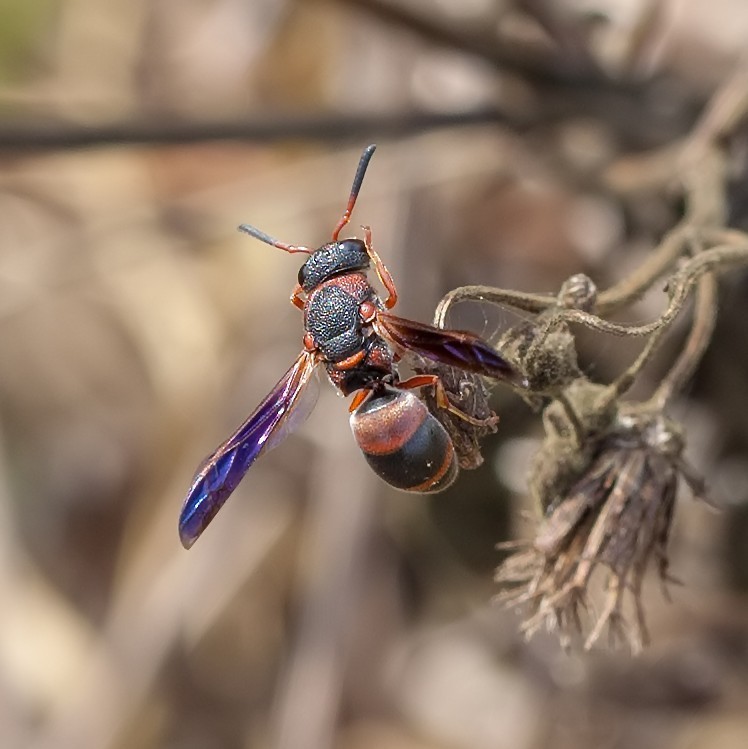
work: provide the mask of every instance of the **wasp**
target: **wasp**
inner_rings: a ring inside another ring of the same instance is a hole
[[[354,438],[373,470],[392,487],[411,492],[429,493],[441,491],[454,483],[459,468],[452,437],[415,390],[433,388],[435,407],[450,412],[467,423],[485,427],[486,422],[461,410],[450,401],[438,374],[420,374],[401,380],[397,364],[406,354],[526,388],[526,380],[511,363],[480,337],[465,331],[447,330],[397,317],[390,312],[399,298],[391,275],[373,247],[371,228],[363,227],[364,239],[339,239],[340,231],[349,223],[375,144],[363,150],[345,211],[335,227],[331,241],[316,249],[283,243],[246,223],[238,229],[265,243],[292,254],[301,253],[309,256],[301,267],[290,300],[304,315],[303,349],[294,363],[246,421],[202,463],[192,482],[179,519],[180,542],[188,549],[206,528],[259,456],[282,440],[296,425],[289,421],[316,367],[322,364],[332,384],[345,396],[354,394],[350,407],[350,423]],[[372,266],[387,294],[383,299],[371,284],[366,273]]]

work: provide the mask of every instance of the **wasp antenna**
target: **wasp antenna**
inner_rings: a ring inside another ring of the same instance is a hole
[[[337,241],[339,234],[342,229],[349,221],[359,193],[367,168],[376,148],[376,144],[371,144],[364,149],[360,159],[354,178],[352,187],[347,206],[341,218],[335,228],[332,235],[332,240]]]
[[[296,246],[287,244],[275,239],[269,235],[253,226],[248,224],[243,224],[238,227],[238,230],[251,236],[265,243],[290,253],[299,253],[312,254],[313,251],[309,248],[301,246]]]

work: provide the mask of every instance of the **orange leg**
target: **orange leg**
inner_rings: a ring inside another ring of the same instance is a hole
[[[349,412],[352,413],[364,402],[371,392],[371,389],[361,389],[356,392],[349,407]]]
[[[292,292],[290,299],[291,303],[299,309],[303,311],[305,306],[305,302],[302,298],[303,291],[301,285],[297,283]]]
[[[372,234],[370,226],[362,226],[365,233],[365,244],[367,252],[373,263],[378,276],[387,291],[389,296],[384,302],[386,309],[392,309],[397,302],[398,296],[394,281],[391,275],[372,245]]]
[[[363,348],[356,353],[343,360],[335,362],[334,367],[335,369],[343,371],[351,369],[359,365],[363,361],[366,356],[366,352]]]
[[[417,389],[422,387],[431,386],[437,387],[442,383],[437,375],[416,375],[405,380],[398,382],[396,387],[403,389]]]
[[[466,422],[479,427],[492,426],[496,423],[497,417],[493,416],[486,419],[478,419],[467,414],[452,403],[449,399],[446,391],[440,378],[436,375],[416,375],[398,383],[396,387],[404,389],[414,389],[431,386],[434,387],[437,406],[442,409],[446,410]]]

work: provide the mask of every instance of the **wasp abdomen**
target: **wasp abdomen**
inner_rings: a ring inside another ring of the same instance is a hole
[[[350,422],[354,436],[368,463],[379,476],[392,486],[407,491],[427,493],[442,491],[453,483],[458,473],[458,465],[452,441],[446,431],[419,398],[411,392],[387,388],[371,396],[351,414]]]

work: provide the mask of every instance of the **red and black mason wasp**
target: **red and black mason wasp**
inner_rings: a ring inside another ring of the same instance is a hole
[[[473,333],[440,329],[394,316],[389,311],[398,301],[393,279],[373,247],[370,228],[364,227],[365,239],[338,239],[341,230],[349,221],[375,145],[365,148],[355,175],[347,206],[332,235],[332,240],[316,249],[286,244],[245,223],[238,229],[283,251],[310,255],[300,269],[290,301],[304,313],[303,349],[299,357],[248,419],[199,467],[181,511],[179,528],[182,544],[189,549],[217,513],[256,459],[285,436],[284,430],[316,366],[322,363],[333,385],[344,395],[355,393],[350,408],[352,434],[373,470],[386,482],[402,490],[427,493],[441,491],[455,481],[458,470],[454,447],[448,433],[413,390],[433,386],[437,404],[469,422],[483,424],[451,404],[437,374],[421,374],[401,381],[395,364],[409,351],[425,359],[487,377],[505,380],[523,388],[526,384],[520,373],[487,343]],[[365,274],[372,264],[388,296],[382,301]]]

